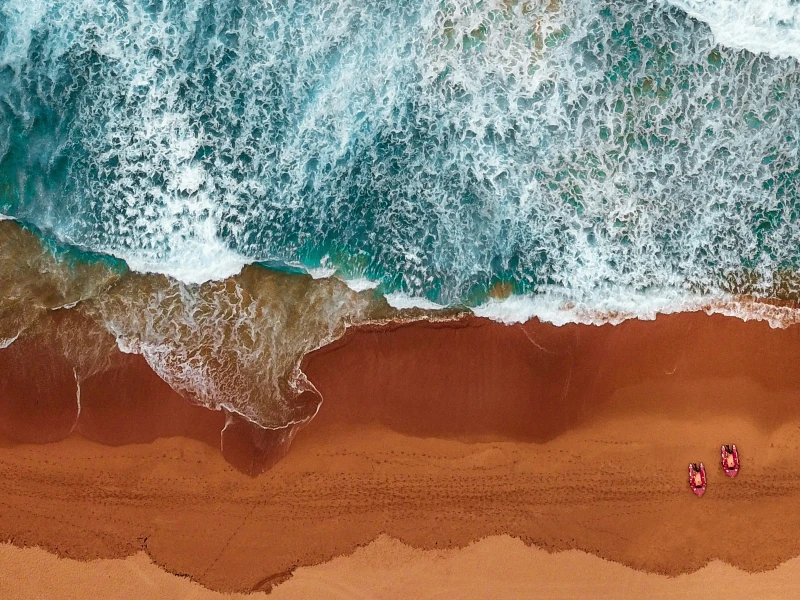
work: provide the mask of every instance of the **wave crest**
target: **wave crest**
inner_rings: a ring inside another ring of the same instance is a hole
[[[717,42],[727,47],[746,49],[755,53],[764,53],[777,58],[793,57],[800,60],[800,4],[793,0],[665,0],[670,4],[679,8],[695,19],[701,20],[709,25]]]
[[[0,210],[83,247],[122,257],[136,270],[166,273],[191,283],[233,275],[246,262],[296,264],[380,282],[382,289],[447,305],[472,302],[500,279],[525,295],[554,285],[571,291],[576,302],[596,290],[701,289],[721,291],[729,274],[746,267],[767,284],[775,270],[796,268],[800,80],[795,63],[722,47],[708,29],[662,1],[593,0],[518,2],[343,0],[336,2],[255,3],[197,0],[181,3],[36,1],[2,5],[0,61]],[[680,0],[702,12],[738,6],[755,15],[755,2]]]

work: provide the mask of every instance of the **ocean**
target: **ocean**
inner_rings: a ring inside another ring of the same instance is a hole
[[[349,326],[413,319],[450,319],[469,312],[511,324],[534,318],[552,322],[608,323],[696,309],[762,319],[777,327],[795,322],[800,282],[800,3],[795,0],[428,0],[420,1],[0,0],[0,351],[10,351],[23,339],[47,339],[71,364],[79,394],[81,379],[106,368],[113,352],[140,354],[161,378],[188,399],[273,429],[310,420],[320,403],[296,400],[314,389],[298,367],[303,355],[340,337]]]

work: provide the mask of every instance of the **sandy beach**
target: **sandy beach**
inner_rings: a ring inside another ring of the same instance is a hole
[[[499,600],[800,599],[800,0],[500,0],[170,1],[0,0],[0,600]]]
[[[523,594],[527,581],[552,581],[554,597],[569,597],[569,590],[597,590],[597,597],[640,597],[643,589],[676,598],[695,585],[721,592],[748,586],[785,595],[800,584],[800,372],[792,365],[800,344],[797,328],[771,329],[765,323],[692,313],[615,326],[506,326],[475,319],[452,324],[416,324],[358,332],[308,356],[302,367],[325,400],[318,416],[298,434],[274,467],[256,476],[220,452],[220,415],[172,399],[159,413],[135,404],[154,395],[141,385],[126,395],[120,383],[146,371],[120,371],[115,384],[93,392],[126,399],[128,422],[82,406],[76,430],[62,439],[39,445],[8,437],[12,416],[25,416],[4,406],[5,438],[0,449],[0,539],[17,547],[34,546],[71,560],[127,559],[129,563],[89,563],[95,574],[146,568],[142,552],[167,573],[180,574],[214,592],[274,591],[276,597],[393,597],[374,588],[391,575],[407,596],[418,572],[437,581],[474,581],[474,596],[459,594],[457,587],[424,586],[442,593],[420,597],[480,597],[481,585],[509,586],[503,597]],[[719,444],[736,442],[742,454],[742,473],[731,481],[718,466]],[[685,482],[687,462],[705,461],[709,472],[708,493],[694,498]],[[9,575],[46,560],[36,549],[23,554],[5,546],[2,564]],[[48,567],[66,595],[83,563]],[[509,578],[508,565],[539,565]],[[581,573],[557,578],[565,582],[560,596],[553,573]],[[30,598],[11,586],[8,597]]]
[[[347,598],[380,598],[390,600],[414,597],[422,600],[452,598],[467,600],[501,597],[513,600],[533,597],[563,600],[579,598],[614,599],[622,598],[687,599],[714,593],[733,600],[753,598],[782,599],[800,591],[797,575],[800,559],[793,559],[768,572],[749,574],[716,560],[695,572],[671,578],[641,572],[577,551],[551,554],[506,536],[487,538],[462,549],[442,550],[417,550],[385,535],[366,546],[318,566],[298,568],[290,579],[269,593],[229,594],[209,590],[186,578],[168,573],[152,563],[144,552],[125,559],[101,559],[87,562],[59,558],[40,549],[19,549],[11,545],[0,545],[0,557],[4,578],[0,588],[5,597],[21,600],[37,600],[44,597],[60,600],[79,600],[96,593],[110,600],[180,598],[187,600],[294,600],[308,598],[320,600],[339,600]]]

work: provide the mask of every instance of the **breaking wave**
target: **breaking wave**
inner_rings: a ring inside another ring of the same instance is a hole
[[[421,310],[395,310],[371,288],[356,292],[337,278],[314,279],[306,274],[283,272],[252,265],[224,280],[192,284],[164,276],[132,272],[123,262],[103,256],[87,254],[41,237],[12,221],[0,222],[0,351],[31,338],[49,346],[49,351],[67,361],[77,384],[113,367],[113,356],[119,352],[140,354],[155,373],[184,398],[211,409],[227,411],[267,429],[278,429],[308,422],[316,413],[322,399],[299,368],[305,355],[341,337],[349,326],[416,320],[453,318],[458,312],[430,315]],[[0,389],[5,376],[0,372]]]
[[[71,362],[76,382],[105,367],[110,350],[141,354],[156,373],[185,397],[272,429],[306,421],[317,411],[319,398],[298,368],[303,355],[337,338],[351,325],[420,318],[448,318],[465,310],[508,323],[537,318],[555,323],[605,323],[681,310],[702,310],[768,320],[774,327],[796,322],[794,303],[800,296],[800,89],[798,4],[790,0],[511,0],[496,2],[460,0],[355,0],[288,2],[225,0],[0,0],[0,351],[37,334],[60,311],[72,311],[88,329],[65,329],[50,340]]]
[[[794,0],[666,0],[671,4],[679,8],[694,18],[706,22],[710,27],[718,43],[731,48],[743,48],[756,53],[765,53],[775,57],[789,57],[800,58],[800,3]]]
[[[776,274],[797,268],[798,147],[800,104],[797,63],[727,46],[720,31],[732,29],[719,20],[766,23],[796,33],[793,3],[779,2],[757,11],[755,2],[681,0],[679,8],[659,1],[391,2],[382,0],[292,3],[135,0],[112,2],[65,0],[56,2],[7,0],[0,9],[0,210],[79,247],[119,257],[137,271],[163,273],[191,284],[224,278],[255,262],[331,269],[343,278],[379,281],[383,292],[422,297],[441,305],[481,303],[493,285],[507,281],[519,295],[557,287],[575,301],[590,303],[608,290],[665,290],[721,294],[735,282],[745,282],[753,293],[769,296]]]

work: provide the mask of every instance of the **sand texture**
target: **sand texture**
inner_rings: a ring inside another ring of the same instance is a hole
[[[731,600],[782,599],[800,594],[800,558],[793,559],[768,572],[749,574],[716,560],[694,573],[671,577],[640,572],[578,551],[551,554],[504,535],[486,538],[461,549],[419,550],[383,535],[370,544],[322,565],[298,568],[289,580],[273,589],[271,593],[227,594],[206,589],[187,578],[169,574],[152,563],[144,552],[125,559],[101,559],[87,562],[58,558],[38,548],[19,549],[7,544],[0,546],[0,595],[12,600],[82,600],[93,596],[111,600],[162,600],[167,597],[188,600],[346,600],[376,598],[387,600],[484,600],[488,598],[570,600],[578,598],[676,600],[715,596]]]
[[[47,446],[21,445],[3,449],[0,472],[4,485],[0,523],[4,540],[20,545],[37,545],[74,558],[123,557],[145,549],[156,563],[220,591],[264,590],[299,566],[326,561],[386,534],[419,548],[443,548],[464,545],[486,536],[508,534],[549,550],[578,549],[646,571],[674,574],[696,570],[716,558],[750,571],[769,569],[798,554],[800,482],[794,463],[781,460],[800,446],[800,424],[788,425],[767,436],[744,421],[696,424],[643,417],[601,423],[540,445],[513,442],[464,442],[409,437],[380,428],[327,431],[299,439],[289,455],[268,473],[253,479],[227,465],[216,450],[193,440],[174,438],[137,446],[107,447],[75,437]],[[684,480],[685,463],[698,456],[714,456],[716,448],[706,438],[726,439],[733,429],[741,446],[744,466],[738,479],[731,481],[711,465],[707,495],[699,500],[689,493]],[[686,432],[688,443],[657,443],[658,436],[674,436]]]
[[[795,364],[800,341],[797,329],[772,330],[764,324],[703,315],[679,315],[612,328],[527,326],[510,328],[481,321],[452,326],[420,324],[352,334],[307,358],[304,368],[325,399],[318,418],[298,434],[287,455],[263,475],[252,477],[225,459],[212,435],[154,435],[145,415],[136,424],[139,440],[113,446],[76,433],[47,445],[5,440],[0,448],[0,540],[19,546],[38,546],[60,556],[83,559],[135,557],[144,551],[157,565],[224,593],[275,589],[275,597],[400,597],[415,581],[414,571],[439,582],[421,597],[486,597],[481,586],[508,585],[508,597],[524,593],[529,581],[565,591],[587,587],[613,598],[617,582],[637,598],[650,585],[654,596],[675,597],[704,581],[715,591],[757,589],[791,591],[800,578],[796,562],[780,564],[800,554],[800,457],[800,373]],[[702,500],[691,495],[685,480],[687,462],[703,460],[709,469],[709,488]],[[724,476],[718,464],[719,444],[736,442],[742,455],[742,473],[733,481]],[[518,578],[508,577],[510,565],[545,565],[524,567]],[[538,551],[580,550],[584,553],[544,554]],[[391,593],[377,588],[395,578]],[[567,566],[572,559],[586,562],[586,568]],[[425,552],[467,547],[444,555]],[[687,580],[655,576],[693,574]]]

